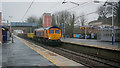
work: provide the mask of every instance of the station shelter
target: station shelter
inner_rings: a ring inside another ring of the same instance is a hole
[[[1,25],[2,31],[2,41],[3,43],[7,42],[8,38],[8,33],[9,31],[6,27],[2,26]]]

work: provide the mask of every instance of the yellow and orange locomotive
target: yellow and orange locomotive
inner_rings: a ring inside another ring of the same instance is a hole
[[[42,28],[36,29],[35,28],[34,33],[27,33],[27,37],[30,38],[37,40],[41,42],[45,42],[54,41],[60,41],[61,35],[61,29],[56,26],[52,26],[47,28]]]

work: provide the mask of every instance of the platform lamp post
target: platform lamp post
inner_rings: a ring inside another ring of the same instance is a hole
[[[62,25],[62,39],[63,37],[63,31],[64,33],[63,28],[63,22]]]
[[[108,0],[104,3],[103,7],[104,6],[106,6],[106,4],[111,5],[112,7],[112,45],[114,45],[114,19],[113,8],[113,3],[109,3],[107,2]],[[100,1],[94,1],[94,3],[100,3]]]
[[[87,38],[86,39],[87,36],[87,30],[86,32],[87,27],[85,25],[85,41]]]
[[[113,2],[112,4],[112,45],[114,45],[114,19],[113,8]]]
[[[61,3],[64,4],[68,2],[76,5],[79,6],[79,4],[71,1],[65,1],[65,0]]]
[[[12,39],[12,43],[14,43],[13,37],[12,28],[11,22],[9,20],[10,24],[10,30]],[[9,16],[9,18],[13,18],[13,16]]]

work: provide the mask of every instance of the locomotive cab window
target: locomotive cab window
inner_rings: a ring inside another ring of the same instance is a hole
[[[54,34],[54,30],[49,30],[49,34]]]
[[[55,34],[60,34],[60,31],[59,30],[55,30]]]

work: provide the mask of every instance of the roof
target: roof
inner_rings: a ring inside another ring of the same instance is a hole
[[[103,23],[102,22],[97,20],[95,20],[88,23],[90,26],[92,24],[93,26],[93,24],[97,25],[98,23],[98,25]]]
[[[59,30],[59,27],[55,26],[50,26],[52,27],[48,27],[44,29],[47,30],[53,28],[58,28]]]
[[[37,28],[39,29],[35,29],[35,31],[45,30],[43,29],[45,28]]]
[[[35,31],[43,30],[47,30],[53,28],[58,28],[59,30],[59,27],[55,26],[50,26],[52,27],[42,28],[35,29]]]

